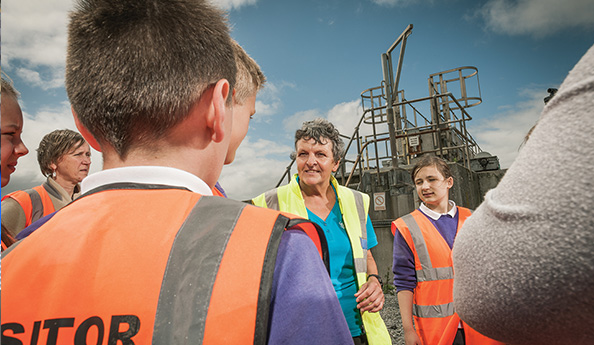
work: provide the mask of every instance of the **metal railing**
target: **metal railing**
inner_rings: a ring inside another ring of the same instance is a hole
[[[357,171],[361,177],[364,170],[374,170],[379,174],[383,163],[390,163],[394,157],[403,164],[408,165],[417,157],[423,154],[432,153],[450,161],[459,161],[470,170],[470,159],[481,150],[467,129],[466,122],[472,120],[465,108],[450,92],[412,100],[405,100],[393,104],[393,108],[399,110],[401,114],[402,125],[400,130],[395,130],[394,134],[397,150],[394,154],[391,150],[389,132],[384,127],[388,126],[385,116],[386,105],[376,102],[376,106],[365,109],[347,147],[351,148],[355,142],[357,149],[356,158],[352,160],[345,159],[349,154],[348,149],[342,158],[341,163],[336,175],[340,178],[342,184],[349,185]],[[447,109],[448,114],[439,114],[429,117],[424,114],[415,106],[423,102],[431,102],[434,108],[438,107],[438,101],[444,99],[456,105]],[[363,122],[372,126],[371,134],[365,135],[360,135],[360,127]],[[405,107],[412,109],[412,116],[406,116]],[[421,139],[433,138],[431,143],[420,143]],[[382,87],[365,90],[371,94]],[[410,143],[419,143],[416,148]],[[346,167],[349,162],[353,167]],[[364,98],[369,96],[362,94]],[[381,91],[378,96],[381,97]]]
[[[407,38],[412,32],[412,23],[402,33],[398,38],[382,56],[382,67],[384,78],[380,86],[368,89],[361,93],[362,114],[349,139],[335,175],[343,185],[349,185],[357,172],[360,178],[356,189],[365,189],[361,182],[364,171],[374,171],[379,175],[384,163],[388,169],[398,168],[400,164],[411,165],[420,154],[433,153],[449,161],[461,161],[470,171],[470,161],[481,149],[467,130],[466,122],[473,119],[465,109],[482,103],[478,78],[478,69],[471,66],[465,66],[429,75],[429,96],[412,100],[405,99],[403,90],[398,90]],[[468,94],[469,81],[476,77],[478,95]],[[392,52],[400,44],[400,49],[395,74],[392,65]],[[293,159],[276,186],[281,184],[285,177],[290,181],[290,170],[295,160]],[[454,90],[453,84],[459,84],[459,97],[454,96],[447,88]],[[356,145],[356,154],[354,159],[349,153]],[[369,125],[370,130],[362,132],[362,125]],[[426,109],[421,109],[424,104]]]

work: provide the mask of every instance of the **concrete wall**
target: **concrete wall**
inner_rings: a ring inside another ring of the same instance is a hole
[[[393,254],[393,246],[394,236],[392,235],[390,225],[383,225],[374,225],[374,229],[378,240],[378,246],[377,246],[371,250],[377,265],[379,274],[383,279],[385,284],[390,283],[391,285],[393,278],[392,268]]]

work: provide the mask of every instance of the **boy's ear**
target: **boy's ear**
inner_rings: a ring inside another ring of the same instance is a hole
[[[211,127],[212,133],[212,140],[217,143],[221,142],[224,139],[225,135],[229,135],[232,133],[225,133],[225,121],[231,121],[231,117],[227,115],[227,98],[229,97],[230,89],[229,82],[225,79],[220,79],[215,85],[213,89],[212,102],[212,113],[209,117],[208,126]]]
[[[77,114],[73,108],[71,106],[71,109],[74,119],[75,124],[77,128],[80,133],[91,147],[96,150],[100,152],[101,152],[101,148],[98,142],[95,138],[80,121]]]

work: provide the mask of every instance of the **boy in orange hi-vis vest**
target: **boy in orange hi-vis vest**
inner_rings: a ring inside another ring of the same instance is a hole
[[[478,345],[501,344],[481,335],[462,322],[455,312],[453,304],[453,286],[454,274],[452,266],[451,251],[457,231],[471,214],[471,210],[458,206],[449,199],[449,191],[454,182],[448,164],[440,158],[430,155],[424,155],[410,172],[422,205],[418,209],[392,222],[392,231],[395,236],[394,243],[394,257],[393,266],[394,278],[405,337],[405,345]]]
[[[11,246],[2,256],[2,341],[9,343],[68,344],[90,343],[127,344],[348,344],[352,339],[323,261],[325,240],[308,221],[228,199],[210,196],[229,151],[233,122],[232,95],[236,77],[236,66],[232,42],[222,13],[205,0],[78,0],[70,16],[66,73],[66,87],[77,126],[89,144],[103,153],[104,170],[87,177],[82,184],[82,196],[58,212],[28,238]]]

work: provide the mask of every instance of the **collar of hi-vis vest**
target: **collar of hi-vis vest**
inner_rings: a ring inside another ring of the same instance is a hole
[[[451,207],[449,211],[445,213],[439,213],[434,211],[429,208],[423,203],[422,202],[419,208],[423,213],[429,217],[434,220],[438,220],[442,215],[448,215],[452,217],[453,218],[455,217],[457,212],[457,208],[455,202],[451,200],[447,201]]]
[[[200,178],[188,172],[175,168],[159,166],[133,166],[131,167],[123,167],[104,170],[90,175],[82,181],[81,185],[83,194],[104,185],[124,182],[129,183],[160,185],[166,185],[185,188],[193,192],[203,195],[213,195],[210,187]]]

